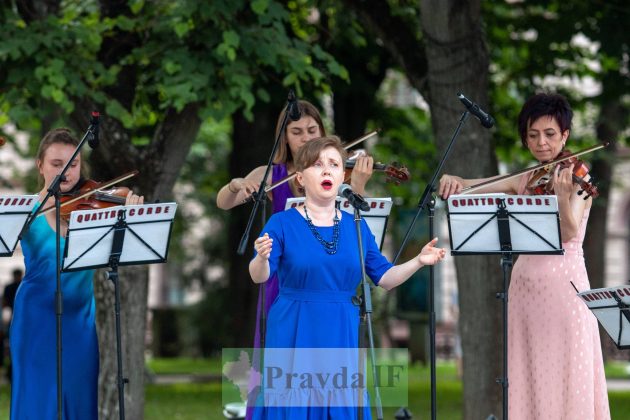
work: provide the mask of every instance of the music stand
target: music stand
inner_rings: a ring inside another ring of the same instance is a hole
[[[536,254],[561,255],[565,252],[562,248],[557,200],[557,196],[516,196],[502,194],[452,195],[448,200],[448,217],[451,251],[453,255],[502,254],[503,290],[495,296],[503,301],[503,377],[496,379],[503,389],[503,419],[508,420],[508,375],[508,313],[507,298],[509,275],[515,254]]]
[[[367,198],[366,196],[365,200],[370,206],[370,212],[360,211],[360,217],[365,220],[374,236],[379,249],[381,250],[384,242],[384,238],[391,210],[393,204],[391,198]],[[354,216],[354,209],[346,198],[337,197],[336,207]],[[304,205],[304,197],[296,197],[287,199],[285,210]]]
[[[114,282],[117,356],[118,365],[117,380],[119,399],[119,419],[124,420],[124,385],[129,380],[123,377],[120,323],[120,295],[118,273],[118,267],[126,265],[140,265],[166,262],[174,215],[177,207],[176,203],[162,203],[157,204],[120,206],[97,210],[75,211],[71,213],[64,253],[62,272],[109,267],[108,278]]]
[[[31,213],[38,200],[38,195],[0,195],[0,257],[9,257],[13,255],[19,239],[19,236],[28,220]]]
[[[593,289],[582,292],[578,292],[578,296],[582,299],[595,316],[616,345],[618,349],[630,349],[630,287],[624,286],[617,287]]]

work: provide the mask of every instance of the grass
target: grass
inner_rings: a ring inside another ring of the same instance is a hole
[[[605,364],[605,370],[606,378],[611,379],[626,379],[630,380],[630,371],[628,371],[630,364],[629,362],[615,361],[610,361]]]
[[[197,374],[208,375],[212,374],[221,375],[222,363],[220,358],[209,359],[191,358],[175,358],[171,359],[159,358],[152,358],[147,360],[147,366],[150,371],[157,374]]]
[[[167,385],[148,384],[146,388],[145,420],[222,420],[221,384],[219,380],[208,382],[197,382]],[[438,362],[437,371],[437,411],[439,419],[458,420],[462,418],[462,383],[456,378],[454,363]],[[221,362],[217,359],[153,359],[148,361],[147,366],[153,373],[162,375],[188,374],[218,376],[221,371]],[[428,418],[430,411],[430,395],[429,368],[415,365],[410,370],[408,407],[416,418]],[[627,391],[609,391],[609,397],[612,419],[630,419],[630,390]],[[624,369],[629,363],[621,362],[609,362],[606,366],[607,378],[630,379],[630,374]],[[0,390],[0,420],[8,419],[8,407],[9,393],[7,385],[1,385]],[[384,419],[393,419],[398,407],[384,407]]]
[[[222,414],[221,383],[198,383],[167,385],[147,385],[145,420],[171,419],[186,420],[211,420],[226,419]],[[460,419],[462,410],[462,384],[456,377],[455,366],[451,363],[439,363],[436,373],[438,384],[438,411],[440,419]],[[408,407],[416,418],[425,418],[424,413],[430,413],[430,368],[415,365],[410,370]],[[156,374],[185,374],[189,373],[220,374],[221,364],[211,360],[177,359],[171,360],[155,359],[148,362],[149,369]],[[384,418],[393,419],[398,407],[383,407]],[[376,418],[374,410],[372,418]]]

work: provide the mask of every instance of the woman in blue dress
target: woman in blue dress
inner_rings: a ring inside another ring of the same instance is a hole
[[[57,417],[57,354],[55,297],[56,289],[55,211],[37,217],[21,240],[26,272],[17,292],[11,329],[10,342],[13,364],[10,411],[12,420],[41,419],[52,419]],[[95,322],[95,308],[91,270],[61,273],[63,301],[62,334],[62,413],[65,420],[86,420],[98,418],[97,409],[99,358]],[[58,128],[47,133],[40,143],[36,163],[39,172],[44,182],[44,187],[39,194],[40,202],[46,196],[47,188],[69,160],[79,142],[68,129]],[[70,191],[81,179],[81,157],[79,154],[72,163],[61,186],[61,193]],[[127,204],[141,204],[144,199],[130,192],[126,200]],[[63,251],[68,222],[61,220],[61,248]]]
[[[303,145],[295,159],[298,183],[305,189],[305,206],[273,215],[255,242],[256,254],[249,266],[250,274],[255,283],[265,282],[276,273],[279,280],[279,293],[270,310],[265,344],[267,349],[345,349],[358,347],[359,308],[351,302],[361,278],[361,272],[354,217],[335,208],[335,204],[338,188],[343,181],[344,173],[343,165],[346,155],[337,137],[323,137]],[[435,247],[437,237],[425,245],[418,256],[395,267],[382,256],[366,223],[362,220],[361,225],[366,272],[375,284],[389,290],[404,282],[422,266],[436,263],[445,257],[445,250]],[[356,418],[356,408],[350,407],[303,404],[298,394],[296,404],[288,403],[295,394],[290,394],[288,398],[270,396],[266,387],[263,407],[257,407],[255,417],[265,419],[305,419]],[[304,398],[318,398],[310,395]]]
[[[314,105],[307,101],[299,100],[298,107],[301,117],[296,121],[288,120],[285,130],[281,132],[282,122],[285,118],[286,108],[279,114],[276,127],[276,136],[280,137],[279,145],[274,158],[273,167],[266,184],[272,184],[285,178],[295,171],[294,158],[302,146],[312,140],[326,135],[324,124],[319,111]],[[259,166],[243,178],[237,177],[221,188],[217,195],[217,206],[222,209],[227,210],[244,203],[258,189],[266,171],[266,166]],[[269,324],[268,313],[271,305],[275,300],[278,294],[278,282],[276,277],[272,276],[265,284],[264,291],[264,309],[262,306],[263,298],[262,287],[259,292],[256,315],[256,324],[254,338],[254,349],[260,348],[261,319],[265,319],[264,324]],[[300,186],[293,180],[280,185],[268,193],[268,197],[271,201],[273,213],[283,212],[288,198],[304,196]],[[369,156],[358,156],[352,174],[351,181],[353,190],[361,194],[365,192],[365,187],[373,172],[373,158]],[[246,419],[251,420],[251,411],[248,407]],[[257,392],[254,388],[251,398],[255,398]],[[253,357],[258,360],[257,353]]]

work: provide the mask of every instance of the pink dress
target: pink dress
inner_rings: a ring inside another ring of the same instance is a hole
[[[582,245],[590,209],[586,209],[577,236],[563,244],[565,255],[520,255],[513,268],[509,290],[508,341],[509,418],[513,420],[564,419],[610,419],[606,383],[597,320],[578,297],[570,281],[580,291],[590,289],[583,254]],[[526,174],[519,187],[519,194],[525,194]]]

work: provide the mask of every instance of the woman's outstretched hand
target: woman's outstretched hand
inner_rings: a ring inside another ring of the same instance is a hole
[[[443,248],[439,248],[435,247],[438,240],[437,237],[433,239],[423,247],[420,253],[417,257],[422,265],[433,265],[440,261],[444,258],[446,254],[446,250]]]

